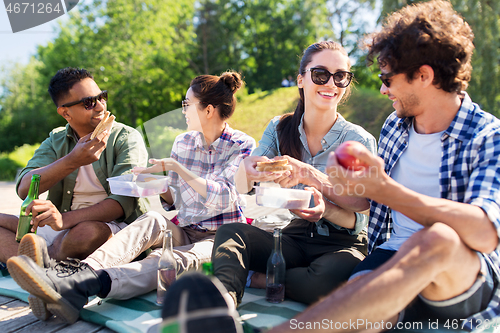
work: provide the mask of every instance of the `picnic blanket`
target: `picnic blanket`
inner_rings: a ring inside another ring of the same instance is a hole
[[[161,321],[161,307],[156,304],[156,291],[128,300],[101,299],[97,297],[91,299],[81,312],[80,316],[83,320],[104,326],[121,333],[156,333],[157,326]],[[287,300],[279,304],[268,303],[265,299],[265,291],[261,289],[247,288],[241,304],[238,309],[246,333],[257,333],[278,325],[298,314],[307,307],[303,304]],[[27,302],[28,293],[18,286],[16,282],[9,276],[0,276],[0,295],[11,297]]]
[[[107,327],[117,332],[130,333],[157,333],[158,326],[161,321],[161,307],[155,304],[156,292],[152,292],[126,301],[110,299],[101,299],[97,297],[91,299],[81,312],[80,317],[84,320]],[[265,291],[261,289],[246,288],[242,303],[238,309],[243,325],[245,333],[256,333],[263,332],[286,321],[288,321],[306,308],[304,304],[287,300],[278,304],[268,303],[265,299]],[[21,289],[10,276],[0,276],[0,295],[16,298],[27,302],[28,293]],[[447,333],[466,333],[463,331],[441,325],[437,328],[429,323],[423,323],[422,327],[414,326],[419,329],[408,328],[400,330],[394,330],[390,332]],[[489,328],[481,332],[488,333],[500,333],[500,317],[491,323]],[[290,327],[295,330],[301,331],[298,325],[290,323]]]

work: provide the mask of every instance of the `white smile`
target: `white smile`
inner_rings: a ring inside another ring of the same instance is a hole
[[[333,92],[329,92],[323,91],[318,93],[320,94],[320,95],[329,97],[333,97],[337,94]]]

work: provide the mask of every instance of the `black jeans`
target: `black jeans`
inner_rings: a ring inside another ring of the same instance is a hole
[[[367,246],[366,232],[351,236],[346,230],[339,230],[328,224],[330,236],[322,236],[317,233],[315,224],[301,219],[294,219],[282,232],[282,250],[287,266],[285,289],[286,297],[296,301],[311,304],[337,287],[348,279],[355,266],[365,258]],[[225,224],[217,230],[212,257],[214,274],[224,285],[229,292],[235,296],[238,304],[241,302],[249,270],[265,273],[267,262],[273,247],[273,238],[272,234],[256,227],[240,223]]]

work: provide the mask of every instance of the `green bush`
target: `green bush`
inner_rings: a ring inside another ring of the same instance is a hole
[[[354,89],[348,101],[345,105],[339,107],[339,112],[349,121],[361,126],[378,139],[382,126],[387,118],[394,110],[392,106],[392,102],[387,97],[383,95],[376,89],[369,89],[361,87]]]
[[[31,145],[27,144],[22,145],[24,146],[18,147],[12,152],[8,154],[9,158],[13,160],[17,163],[21,165],[21,167],[24,167],[34,154],[35,150],[39,148],[40,144],[37,144]]]
[[[18,170],[24,167],[33,155],[35,150],[39,147],[39,144],[31,145],[26,144],[20,147],[16,147],[13,152],[7,153],[0,153],[0,180],[5,181],[14,181]]]
[[[15,178],[18,169],[22,167],[22,166],[15,161],[3,154],[1,154],[0,157],[0,180],[5,181],[13,181]]]

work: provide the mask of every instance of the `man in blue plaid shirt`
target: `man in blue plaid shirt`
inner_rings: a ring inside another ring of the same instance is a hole
[[[334,153],[330,157],[327,169],[332,183],[343,186],[345,193],[362,193],[372,202],[368,230],[370,255],[354,269],[350,282],[288,323],[284,324],[272,332],[282,332],[320,322],[319,328],[334,331],[384,330],[394,328],[438,328],[480,330],[499,325],[500,307],[499,237],[500,233],[500,121],[471,101],[465,90],[470,79],[473,34],[469,26],[452,8],[449,2],[437,0],[406,7],[388,17],[381,31],[370,36],[368,58],[371,62],[376,58],[380,67],[382,84],[380,91],[392,101],[395,112],[388,117],[382,129],[379,141],[379,157],[374,156],[365,149],[352,149],[352,155],[370,166],[361,171],[347,171],[338,164]]]

